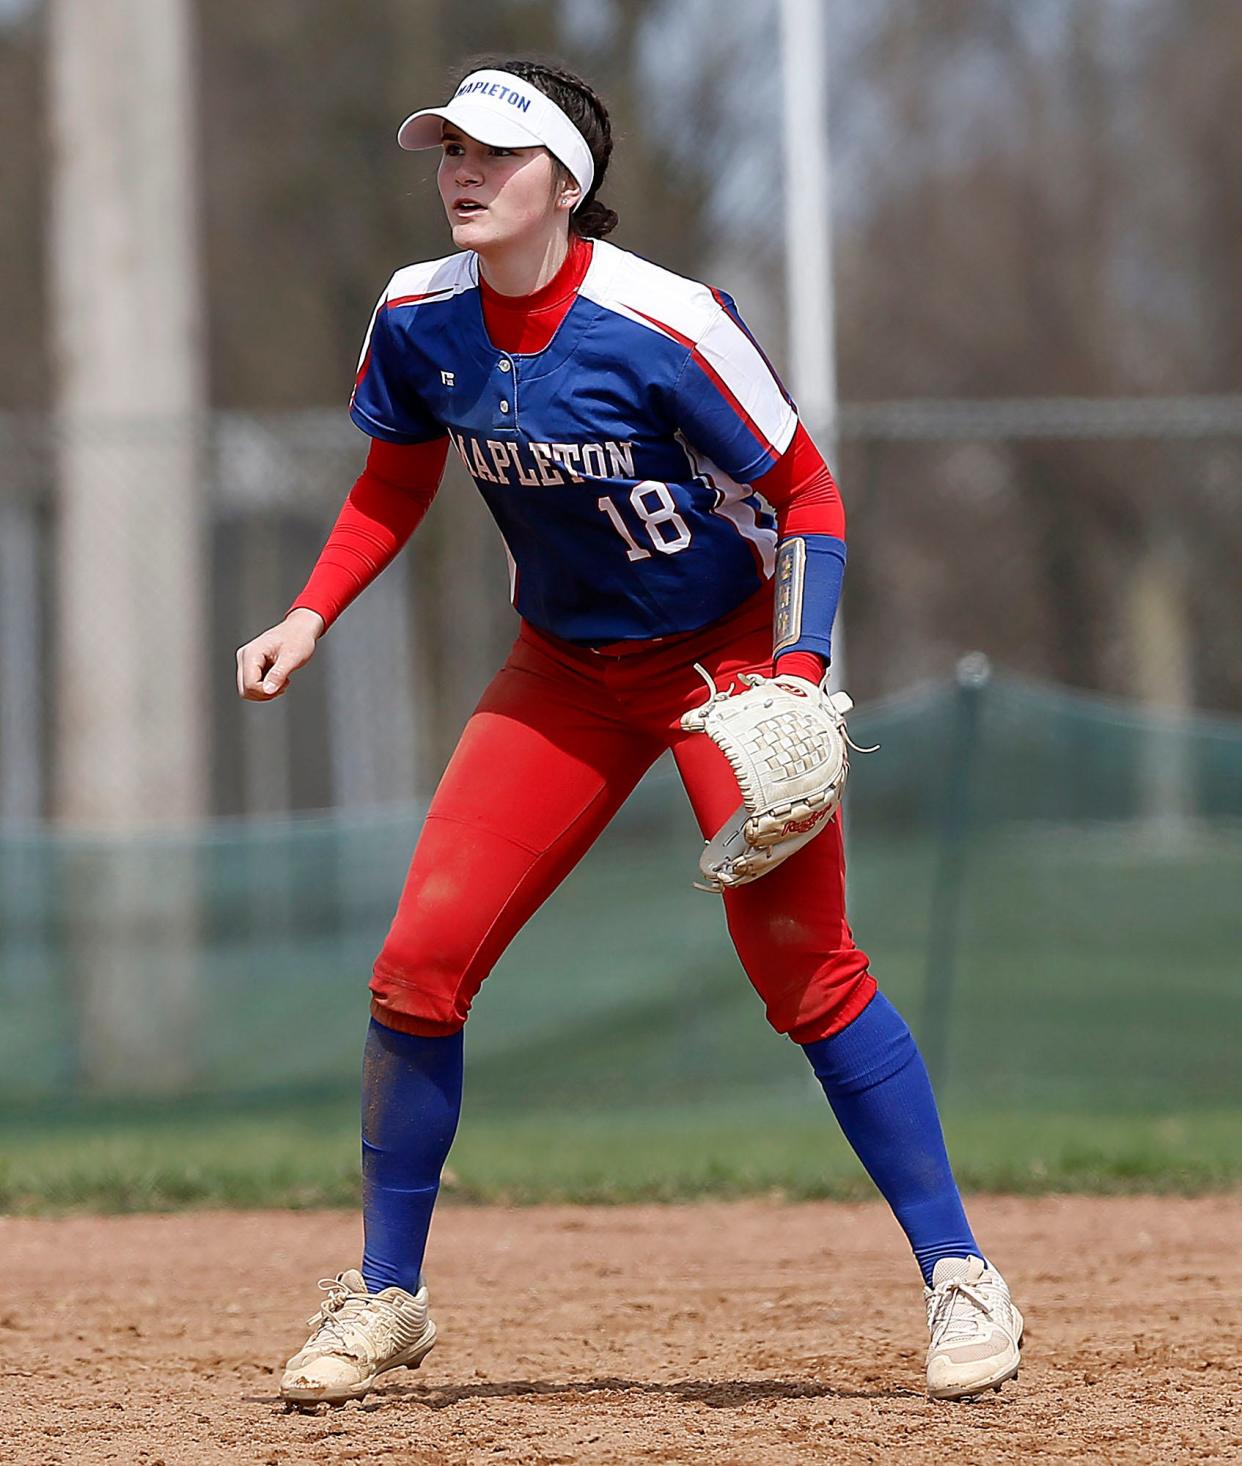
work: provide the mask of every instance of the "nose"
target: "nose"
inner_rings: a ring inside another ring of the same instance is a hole
[[[481,181],[481,170],[478,163],[468,155],[464,155],[458,158],[454,176],[457,186],[464,187]]]

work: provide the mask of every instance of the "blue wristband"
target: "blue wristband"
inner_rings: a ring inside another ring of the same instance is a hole
[[[840,597],[846,561],[846,544],[836,537],[820,533],[782,539],[777,552],[774,655],[796,650],[815,652],[828,664],[831,656],[831,633]]]

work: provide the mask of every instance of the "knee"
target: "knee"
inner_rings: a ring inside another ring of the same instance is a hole
[[[850,942],[843,946],[817,950],[799,940],[801,930],[788,933],[792,940],[771,940],[775,933],[766,933],[768,940],[746,941],[735,936],[735,945],[749,979],[764,1002],[767,1021],[778,1032],[803,1045],[835,1034],[856,1019],[877,991],[866,954]],[[781,918],[797,928],[797,918]]]
[[[785,995],[786,1002],[769,1007],[769,1020],[776,1029],[799,1044],[806,1045],[839,1033],[850,1025],[864,1010],[876,994],[877,986],[869,971],[866,956],[855,948],[840,955],[839,962],[826,964],[804,983],[795,984]]]
[[[469,955],[454,951],[451,942],[425,939],[417,931],[389,934],[374,964],[370,983],[372,1016],[380,1023],[400,1032],[427,1037],[442,1037],[459,1031],[465,1025],[475,989],[468,986]]]
[[[752,985],[764,1000],[769,1024],[802,1045],[820,1039],[845,1027],[862,1011],[876,990],[866,954],[856,946],[845,913],[839,870],[839,844],[825,843],[837,838],[827,831],[817,841],[760,881],[726,892],[724,903],[731,938]]]
[[[481,950],[485,933],[478,910],[463,902],[460,886],[443,872],[414,870],[372,971],[372,1012],[377,1021],[402,1032],[436,1038],[459,1030],[467,1020],[472,1000],[482,980]]]

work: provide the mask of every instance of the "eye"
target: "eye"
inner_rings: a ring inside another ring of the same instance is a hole
[[[464,155],[464,150],[461,144],[457,142],[447,140],[443,143],[444,155],[454,157]]]
[[[489,148],[489,153],[493,156],[499,157],[516,156],[516,149],[493,146]]]

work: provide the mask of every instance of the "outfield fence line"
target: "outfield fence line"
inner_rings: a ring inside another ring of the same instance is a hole
[[[1157,1112],[1238,1105],[1238,890],[1242,884],[1242,724],[1118,720],[1116,706],[996,672],[985,678],[974,661],[959,680],[853,713],[852,734],[881,752],[855,759],[848,796],[851,920],[882,987],[909,1017],[954,1110]],[[77,1098],[259,1095],[295,1086],[355,1085],[371,962],[389,922],[425,807],[416,801],[385,809],[203,822],[199,828],[142,839],[0,824],[0,1096],[8,1103]],[[673,770],[658,765],[603,838],[513,944],[483,988],[469,1026],[472,1104],[481,1115],[544,1110],[640,1115],[660,1108],[802,1103],[807,1073],[770,1029],[729,945],[717,899],[691,889],[700,840]],[[1152,797],[1151,760],[1176,740],[1177,817]]]

